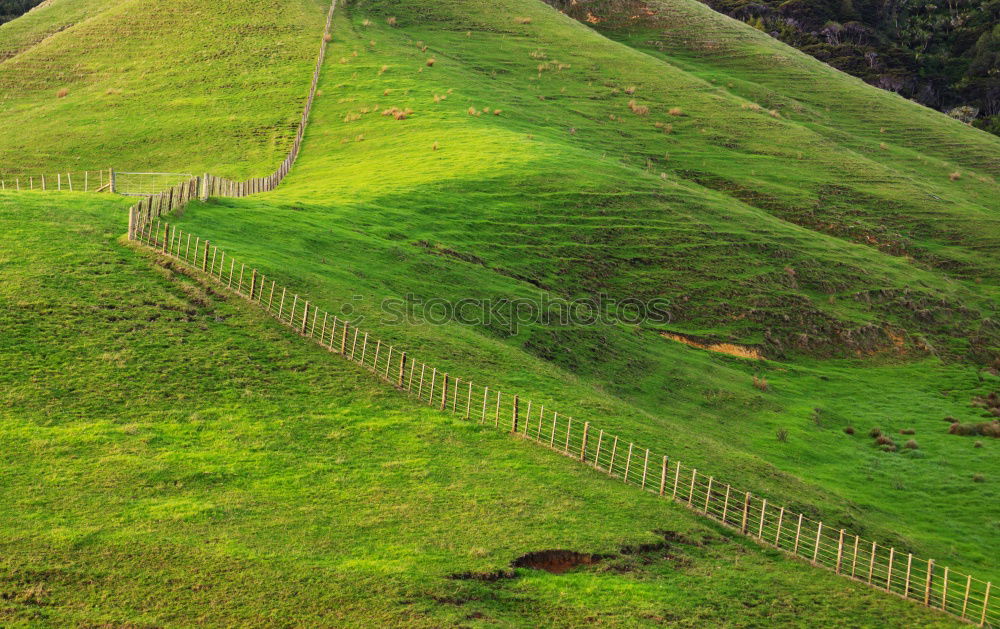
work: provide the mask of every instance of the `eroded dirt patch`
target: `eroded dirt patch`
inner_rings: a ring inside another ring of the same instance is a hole
[[[581,553],[569,550],[545,550],[532,552],[519,557],[512,562],[512,566],[516,568],[529,568],[543,570],[553,574],[562,574],[580,565],[593,565],[608,557],[587,553]]]

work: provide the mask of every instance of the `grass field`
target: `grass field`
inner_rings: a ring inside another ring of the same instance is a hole
[[[992,363],[1000,354],[998,263],[1000,140],[831,70],[695,2],[656,2],[657,20],[600,22],[599,32],[530,0],[357,1],[340,11],[302,157],[284,185],[271,195],[194,204],[174,220],[334,311],[348,303],[363,326],[458,376],[521,394],[842,528],[996,582],[997,440],[949,435],[945,418],[987,422],[973,400],[1000,388]],[[522,553],[552,547],[600,553],[655,539],[654,529],[676,530],[693,539],[725,537],[687,514],[499,436],[418,409],[299,340],[117,244],[125,222],[114,199],[1,195],[11,249],[0,267],[17,330],[2,350],[14,357],[5,433],[48,454],[14,459],[15,479],[4,502],[11,515],[10,606],[0,608],[18,622],[141,622],[182,625],[198,607],[206,624],[262,624],[291,612],[304,622],[349,622],[372,614],[387,623],[651,624],[755,626],[779,624],[923,625],[931,620],[897,601],[868,592],[731,541],[672,549],[663,557],[617,559],[559,577],[527,571],[492,583],[444,579],[447,574],[501,569]],[[284,52],[267,63],[267,76],[230,84],[233,65],[261,53],[251,39],[211,68],[202,97],[151,113],[145,103],[158,94],[191,94],[171,79],[173,69],[207,41],[232,52],[217,29],[155,39],[159,54],[146,58],[126,125],[104,137],[107,120],[99,115],[36,164],[90,161],[236,176],[264,174],[278,162],[306,87],[323,3],[273,1],[277,23],[258,36]],[[598,298],[668,299],[670,321],[595,325],[393,325],[383,299]],[[0,137],[0,164],[5,170],[25,137],[58,133],[96,103],[50,97],[53,85],[17,91],[0,104],[17,129]],[[82,51],[102,30],[85,21],[24,53],[65,55],[106,68],[87,88],[101,93],[121,78],[110,69],[118,56],[133,58],[128,38],[91,55]],[[767,361],[699,350],[663,337],[663,332],[759,350]],[[61,287],[75,292],[87,315],[71,324],[47,319]],[[920,447],[884,453],[866,434],[875,427]],[[16,21],[0,28],[1,47],[45,29]],[[66,269],[90,257],[100,261],[91,285]],[[152,608],[141,602],[165,582],[175,594]],[[235,133],[253,119],[268,130],[254,141]],[[146,8],[128,3],[117,8],[142,25]],[[108,314],[120,290],[136,311]],[[33,435],[38,425],[62,428],[46,440]],[[45,604],[34,604],[32,579],[42,582]],[[38,301],[15,296],[41,283]],[[0,83],[19,61],[0,62]],[[227,3],[229,21],[251,20]],[[144,552],[155,558],[155,571],[139,565]],[[119,25],[106,10],[93,23]],[[69,480],[41,491],[44,478]]]
[[[161,0],[138,2],[113,2],[106,0],[56,0],[0,27],[0,112],[5,124],[0,140],[0,173],[32,174],[101,169],[112,166],[121,171],[202,173],[208,170],[221,176],[246,177],[270,170],[283,159],[291,145],[306,97],[328,4],[325,0],[262,0],[242,1]]]
[[[575,626],[598,623],[613,626],[739,626],[833,624],[848,616],[859,626],[949,626],[953,623],[903,601],[764,551],[711,526],[685,510],[623,488],[586,468],[493,431],[421,408],[375,383],[368,374],[308,344],[245,306],[222,299],[212,288],[122,244],[120,203],[78,195],[0,194],[0,325],[5,331],[0,342],[0,433],[7,447],[0,497],[0,621],[6,627],[119,626],[328,626],[360,623],[399,626]],[[562,575],[509,565],[523,554],[549,548],[613,556]],[[496,581],[450,575],[502,572]]]
[[[688,179],[692,167],[793,200],[839,181],[853,200],[877,192],[885,198],[853,207],[849,215],[893,224],[892,206],[917,158],[887,176],[892,160],[875,161],[829,139],[839,121],[825,120],[823,135],[800,123],[741,108],[738,100],[676,68],[616,45],[538,4],[514,2],[495,6],[439,3],[437,11],[419,17],[382,2],[341,12],[305,153],[285,186],[272,196],[191,207],[181,226],[206,236],[333,310],[348,302],[368,326],[462,378],[497,386],[607,428],[848,528],[991,577],[998,575],[989,542],[997,527],[994,442],[947,435],[946,417],[985,422],[972,400],[997,388],[997,378],[978,365],[996,350],[989,317],[997,307],[986,242],[972,242],[995,228],[995,209],[984,199],[977,229],[956,230],[950,216],[913,211],[912,241],[937,254],[973,260],[975,267],[922,261],[796,223],[774,206],[758,207]],[[675,318],[667,325],[524,326],[515,334],[501,326],[390,326],[379,305],[385,298],[536,298],[668,295]],[[682,115],[670,136],[627,107],[632,80],[653,111],[716,107],[690,116],[713,120],[704,131]],[[753,345],[773,360],[761,362],[708,353],[658,337],[663,328],[702,340]],[[721,149],[708,135],[737,129],[743,137],[769,137],[769,155]],[[894,436],[898,446],[913,437],[918,451],[881,452],[866,435],[875,426]],[[942,127],[957,140],[987,152],[995,138],[947,122]],[[649,169],[638,147],[647,142],[670,150],[671,160]],[[774,154],[807,137],[811,158],[785,163]],[[837,159],[869,175],[850,180],[824,166]],[[390,106],[415,110],[406,121],[379,115]],[[951,194],[948,178],[924,184],[942,195]],[[994,187],[986,171],[969,189]],[[768,379],[767,393],[753,388],[754,375]],[[539,61],[568,67],[538,72]],[[531,16],[530,25],[515,24],[510,15]],[[888,104],[905,110],[913,104],[894,98]],[[875,91],[851,79],[852,90]],[[745,162],[762,160],[756,175]],[[954,238],[935,235],[946,226]]]

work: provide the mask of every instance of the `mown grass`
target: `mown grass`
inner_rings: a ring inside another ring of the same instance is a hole
[[[983,179],[956,196],[931,177],[913,184],[915,163],[868,157],[834,134],[839,120],[825,120],[822,134],[791,111],[777,118],[741,107],[745,100],[679,69],[615,44],[541,5],[513,0],[497,4],[436,2],[417,13],[395,2],[361,3],[337,16],[334,41],[305,151],[285,187],[268,197],[193,206],[180,223],[335,311],[346,302],[377,333],[461,377],[509,390],[611,430],[827,521],[989,578],[998,574],[991,550],[996,486],[972,481],[973,474],[996,475],[991,449],[948,435],[944,416],[979,417],[970,400],[997,387],[997,379],[979,367],[996,348],[988,319],[998,305],[987,236],[997,228],[989,162],[978,163]],[[379,305],[384,298],[538,298],[542,293],[558,297],[669,297],[675,319],[666,325],[524,326],[515,334],[501,326],[390,326]],[[833,229],[814,229],[788,208],[809,204],[817,222],[861,221],[859,235],[905,229],[913,255],[893,252]],[[703,339],[758,346],[772,361],[760,362],[706,353],[658,337],[662,328]],[[884,453],[847,427],[916,428],[920,453]],[[919,117],[911,123],[988,152],[996,138],[945,121],[939,128]],[[763,204],[702,185],[720,178],[761,193]],[[818,202],[832,185],[842,187],[842,210]],[[950,200],[931,210],[914,185]],[[380,114],[392,107],[414,110],[404,121]],[[635,115],[627,104],[640,98],[651,114]],[[767,392],[753,388],[755,374],[770,382]],[[671,135],[652,123],[673,118]],[[931,155],[953,150],[934,140]],[[532,16],[531,24],[517,24],[510,16]],[[844,87],[862,92],[874,91],[856,82]],[[831,95],[813,95],[832,109]]]
[[[121,202],[78,194],[0,193],[0,353],[0,438],[7,445],[0,498],[0,623],[7,627],[132,626],[530,626],[577,626],[599,622],[611,626],[731,626],[853,624],[860,626],[953,626],[953,622],[913,605],[752,546],[677,506],[631,490],[577,464],[496,431],[431,411],[374,382],[366,372],[308,343],[246,306],[122,241]],[[595,565],[557,576],[528,568],[510,569],[511,560],[544,548],[614,555]],[[497,581],[454,579],[452,574],[504,572]],[[636,546],[665,541],[660,531],[672,531],[670,544],[643,551]]]
[[[201,2],[196,0],[162,0],[141,3],[98,0],[59,0],[0,27],[0,112],[5,126],[0,138],[0,172],[11,174],[46,174],[113,167],[123,171],[200,173],[208,171],[221,176],[244,177],[270,172],[290,148],[305,101],[329,3],[324,0],[270,0]]]

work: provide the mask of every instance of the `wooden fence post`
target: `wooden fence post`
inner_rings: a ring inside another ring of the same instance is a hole
[[[858,554],[860,538],[857,534],[855,538],[853,550],[852,560],[851,577],[854,578],[856,573],[856,569]]]
[[[517,435],[519,424],[519,396],[515,395],[513,399],[512,420],[512,425],[511,432]]]
[[[924,605],[929,607],[930,603],[931,593],[934,564],[934,560],[930,558],[927,562],[927,573],[925,585],[924,600]]]
[[[164,254],[167,252],[168,246],[167,242],[169,230],[169,224],[166,222],[164,222],[164,237],[162,250]]]
[[[972,579],[971,575],[967,575],[967,580],[963,602],[962,609],[961,618],[965,619],[967,614],[967,609],[970,595],[971,591],[971,583]]]
[[[795,538],[793,551],[793,555],[797,555],[798,548],[799,548],[801,532],[802,524],[804,516],[800,512],[798,519]]]
[[[837,575],[841,573],[843,556],[844,536],[845,532],[844,529],[840,529],[839,534],[838,547],[835,571]]]
[[[765,518],[767,503],[767,499],[765,498],[762,503],[762,508],[760,517],[758,535],[758,539],[763,540],[763,531],[765,522]]]
[[[633,448],[633,443],[630,442],[628,451],[626,464],[625,468],[624,481],[627,485],[628,480],[628,476]]]
[[[906,573],[905,577],[904,586],[904,598],[908,598],[910,589],[911,579],[912,561],[913,557],[912,553],[908,553]]]
[[[893,546],[890,549],[889,561],[887,569],[886,586],[886,592],[891,592],[891,578],[895,552]]]
[[[253,301],[257,285],[257,269],[253,269],[252,272],[250,286],[250,300]],[[325,320],[324,322],[324,328],[325,326]]]
[[[589,422],[585,422],[584,425],[580,455],[580,459],[582,462],[586,462],[586,452],[588,443],[590,424]],[[596,465],[596,459],[595,462]]]
[[[446,410],[448,390],[449,380],[449,374],[445,373],[443,377],[443,384],[441,396],[440,410]],[[516,429],[516,398],[515,400],[515,431]]]
[[[813,557],[813,563],[817,563],[821,539],[821,535],[823,526],[822,522],[819,522],[818,525]]]
[[[689,492],[688,502],[689,506],[693,504],[693,493],[695,488],[697,473],[697,469],[693,467],[692,472],[692,476],[690,485]]]
[[[131,241],[135,239],[136,219],[136,210],[135,205],[129,209],[128,236],[128,240]]]
[[[875,562],[877,554],[877,543],[873,541],[872,546],[870,557],[869,568],[867,582],[870,586],[872,584],[874,569]]]
[[[950,567],[946,566],[944,572],[942,585],[941,608],[942,611],[946,611],[948,588],[948,583],[949,577]]]
[[[348,333],[349,323],[345,321],[344,324],[344,328],[342,333],[340,353],[342,356],[346,354],[346,348]],[[404,358],[405,361],[405,355]]]
[[[989,607],[989,602],[991,591],[992,582],[987,582],[984,597],[982,608],[982,612],[979,624],[980,627],[984,627],[986,622],[987,614]]]
[[[708,515],[711,494],[713,481],[714,480],[711,475],[709,478],[706,495],[705,503],[703,511],[704,515]]]
[[[403,388],[404,375],[406,362],[407,362],[407,354],[404,350],[401,355],[399,370],[398,374],[397,385],[399,388]],[[345,333],[345,337],[344,341],[346,341],[346,331]]]
[[[112,194],[117,193],[117,174],[114,168],[109,168],[109,189]]]
[[[672,496],[672,500],[676,500],[678,490],[679,482],[679,478],[681,470],[681,465],[680,461],[675,461],[675,476],[673,486]]]
[[[609,477],[613,475],[613,466],[616,455],[617,446],[618,440],[618,436],[616,435],[613,442],[612,452],[610,458],[608,470]]]
[[[730,496],[731,486],[727,483],[722,516],[722,523],[727,525],[727,519],[728,505]]]
[[[746,535],[748,531],[748,521],[749,509],[751,501],[751,492],[745,492],[745,498],[742,517],[741,528],[741,533]]]
[[[599,431],[599,436],[594,462],[595,469],[600,469],[599,464],[599,459],[601,451],[603,439],[603,433],[604,433],[603,429]]]
[[[572,417],[568,417],[567,422],[567,432],[565,444],[564,449],[564,453],[569,454],[569,448],[571,435],[572,423]]]
[[[785,507],[780,507],[778,522],[777,525],[777,530],[775,538],[775,547],[780,549],[780,538],[782,527],[784,513]]]
[[[643,489],[645,488],[648,470],[649,456],[649,449],[646,449],[644,459],[643,471],[642,476],[641,486]]]
[[[668,457],[664,456],[662,461],[661,476],[659,493],[660,497],[664,497],[667,471],[668,463]]]
[[[471,403],[473,383],[470,381],[468,384],[467,405],[466,410],[465,417],[466,421],[471,419]]]

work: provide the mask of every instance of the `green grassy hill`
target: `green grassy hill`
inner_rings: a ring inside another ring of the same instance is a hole
[[[301,158],[283,186],[271,195],[194,204],[175,220],[334,311],[347,303],[364,326],[458,376],[508,390],[668,453],[706,472],[839,526],[995,582],[1000,576],[993,551],[1000,470],[994,440],[949,435],[945,418],[986,422],[973,400],[1000,388],[1000,379],[986,368],[998,357],[998,139],[847,77],[691,0],[656,4],[659,22],[600,22],[600,33],[534,0],[404,2],[360,0],[338,11],[319,95]],[[278,448],[258,417],[287,427],[290,413],[312,418],[316,433],[302,433],[303,444],[331,431],[343,405],[372,440],[411,441],[419,436],[405,402],[339,373],[309,376],[273,352],[313,352],[267,323],[233,315],[217,338],[267,338],[232,363],[265,371],[195,378],[205,395],[225,397],[232,456]],[[280,142],[249,157],[232,135],[208,125],[231,105],[210,89],[211,107],[150,110],[137,83],[135,117],[109,148],[100,133],[72,135],[73,150],[59,155],[139,163],[149,154],[165,170],[260,175],[274,167]],[[531,624],[609,617],[625,625],[672,619],[694,625],[844,621],[877,626],[891,621],[833,603],[824,612],[743,620],[746,609],[700,612],[693,587],[642,574],[664,588],[635,595],[657,601],[681,584],[680,609],[634,613],[612,598],[626,589],[583,572],[570,593],[552,576],[529,594],[475,590],[487,613]],[[671,318],[664,322],[565,325],[555,322],[433,325],[420,319],[400,326],[382,308],[382,299],[598,299],[668,299]],[[339,551],[362,547],[397,569],[378,602],[354,589],[332,589],[339,604],[359,615],[371,605],[398,623],[402,607],[420,612],[406,621],[459,622],[418,595],[427,579],[398,576],[425,561],[392,562],[389,543],[363,543],[347,525]],[[518,483],[483,475],[475,448],[508,442],[440,418],[454,436],[434,435],[454,448],[406,486],[418,492],[434,469],[470,470],[469,493]],[[56,129],[74,118],[47,90],[21,93],[17,134]],[[205,404],[175,376],[155,383],[149,426],[200,411]],[[471,562],[446,560],[447,570],[497,569],[521,552],[550,545],[580,549],[570,540],[540,539]],[[581,514],[587,495],[566,511],[594,526],[590,552],[603,552],[620,542],[610,515]],[[424,513],[453,494],[445,483],[418,506],[395,493],[367,517],[380,521],[388,509]],[[283,513],[332,483],[300,473],[271,513]],[[393,456],[363,440],[379,464],[338,477],[339,483],[359,483],[394,469]],[[664,333],[705,344],[728,343],[760,351],[768,360],[744,359],[688,347]],[[105,243],[125,225],[111,200],[77,220],[107,225]],[[160,38],[164,50],[146,76],[151,93],[170,82],[170,38]],[[920,448],[883,452],[865,435],[875,426]],[[304,96],[316,24],[288,84]],[[8,196],[15,223],[39,212],[30,196]],[[95,390],[115,376],[87,372],[69,392]],[[758,592],[770,601],[807,592],[772,582]],[[268,547],[281,539],[242,520],[241,530]],[[747,581],[703,585],[706,597],[743,590]],[[146,350],[141,372],[158,374],[169,358]],[[642,499],[623,487],[614,487],[618,512]],[[565,473],[545,453],[523,454],[554,475]],[[254,406],[258,391],[278,386],[265,412]],[[520,518],[545,518],[536,505],[516,503]],[[386,568],[352,560],[377,584]],[[180,121],[197,126],[196,134],[164,133]],[[167,459],[180,442],[151,441]],[[469,534],[495,539],[476,516]],[[222,351],[209,337],[200,355],[206,360]],[[432,520],[413,518],[412,539]],[[138,270],[146,262],[112,248]],[[354,500],[358,485],[347,485],[339,499]],[[407,462],[429,456],[408,446]],[[309,377],[334,378],[314,391]],[[192,350],[161,338],[156,347]],[[230,124],[246,128],[239,109]],[[246,106],[250,117],[272,110]],[[66,196],[67,209],[87,201]],[[218,492],[238,482],[224,476]],[[313,417],[314,402],[330,413]],[[110,447],[97,435],[91,447]]]
[[[0,624],[6,627],[126,626],[479,626],[661,626],[737,626],[835,624],[847,617],[860,626],[956,626],[953,622],[914,605],[759,548],[681,508],[624,487],[587,468],[493,430],[431,411],[377,384],[368,373],[313,346],[259,313],[162,261],[123,245],[121,203],[78,194],[0,193],[0,359],[0,437],[7,446],[0,495]],[[521,555],[552,548],[597,555],[599,560],[563,575],[510,565]]]
[[[814,111],[834,110],[834,96],[852,88],[859,104],[869,94],[899,120],[912,109],[910,144],[926,135],[927,155],[913,148],[898,163],[874,142],[866,152],[861,110],[815,120],[743,107],[750,100],[680,68],[602,37],[541,4],[511,0],[502,4],[437,3],[419,15],[396,3],[361,3],[337,16],[335,39],[305,151],[285,186],[269,197],[211,202],[187,211],[181,224],[233,251],[333,309],[348,301],[370,327],[457,375],[504,388],[593,422],[844,526],[990,576],[998,573],[988,542],[998,523],[988,507],[996,499],[994,443],[948,435],[945,417],[984,422],[971,400],[997,388],[997,378],[980,368],[996,354],[995,195],[989,156],[998,139],[806,61],[844,82],[827,94],[812,93]],[[514,332],[505,326],[391,325],[379,306],[384,298],[591,298],[601,293],[614,297],[667,297],[674,319],[666,324],[583,326],[527,323]],[[750,361],[696,350],[659,336],[664,331],[758,348],[772,361]],[[906,441],[897,431],[914,428],[918,451],[881,452],[866,435],[875,426]],[[946,157],[973,169],[957,181],[932,174]],[[414,110],[404,121],[380,114],[391,107]],[[899,252],[878,242],[895,234],[906,242]],[[754,375],[769,380],[768,392],[753,388]],[[640,116],[628,107],[633,99],[650,112]]]
[[[328,4],[320,0],[268,0],[203,2],[198,0],[166,0],[119,2],[104,0],[54,0],[0,27],[0,114],[5,124],[0,139],[0,173],[38,174],[113,167],[123,171],[206,172],[243,178],[273,168],[289,150],[307,93]]]

